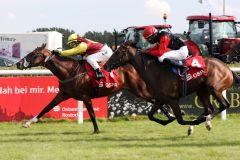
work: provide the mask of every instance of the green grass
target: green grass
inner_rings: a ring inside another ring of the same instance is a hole
[[[75,122],[64,121],[56,122],[55,121],[38,123],[33,125],[27,129],[21,127],[21,123],[0,123],[0,159],[3,160],[135,160],[133,159],[142,160],[238,160],[240,156],[240,116],[232,116],[225,121],[221,121],[218,117],[213,120],[213,130],[209,132],[205,128],[203,124],[195,128],[195,134],[189,137],[186,134],[187,126],[179,126],[176,122],[172,123],[167,126],[162,126],[158,124],[142,118],[138,120],[129,119],[125,120],[109,121],[102,120],[98,122],[101,132],[100,134],[94,135],[91,134],[93,130],[91,122],[87,121],[80,125]]]

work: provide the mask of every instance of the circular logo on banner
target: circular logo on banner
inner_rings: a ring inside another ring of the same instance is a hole
[[[54,112],[56,112],[60,111],[60,106],[55,106],[53,109]]]

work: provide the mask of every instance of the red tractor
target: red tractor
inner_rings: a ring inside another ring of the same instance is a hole
[[[212,17],[210,13],[208,16],[198,15],[186,17],[189,22],[189,28],[188,32],[184,35],[178,34],[182,38],[186,38],[185,42],[188,46],[190,52],[194,55],[202,54],[204,56],[212,56],[220,59],[226,63],[240,62],[240,38],[237,38],[238,34],[237,33],[237,24],[235,16],[213,16]],[[124,37],[124,41],[128,41],[130,40],[135,42],[137,47],[145,49],[149,48],[152,44],[148,43],[143,37],[143,31],[146,26],[132,26],[134,27],[129,27],[123,30],[121,34],[115,34],[115,47],[117,44],[117,37],[122,36]],[[162,25],[154,25],[159,31],[164,30],[170,32],[171,25],[166,24]],[[166,18],[163,19],[166,21]]]
[[[123,37],[123,41],[131,41],[135,42],[136,46],[139,48],[140,48],[146,49],[152,46],[152,44],[151,44],[145,40],[143,36],[143,32],[146,26],[133,26],[125,29],[120,33],[122,34],[117,34],[115,31],[115,46],[116,46],[118,42],[117,43],[118,37]],[[168,31],[166,32],[171,32],[170,29],[171,29],[171,25],[165,24],[163,25],[153,25],[154,27],[160,31],[161,30]]]
[[[210,55],[216,57],[220,59],[226,63],[239,62],[240,60],[240,38],[236,38],[238,37],[237,29],[237,25],[236,18],[233,16],[211,16],[211,13],[207,16],[201,15],[189,16],[188,15],[187,20],[189,20],[189,29],[186,35],[187,37],[198,45],[203,56],[207,56]]]
[[[143,36],[143,32],[146,26],[132,26],[134,27],[129,27],[125,29],[121,32],[123,34],[117,34],[115,31],[115,47],[117,44],[118,37],[124,37],[123,41],[131,41],[135,42],[136,46],[137,47],[143,49],[147,49],[153,46],[153,44],[151,44],[145,40]],[[185,38],[185,43],[188,47],[191,54],[196,55],[201,55],[201,53],[198,47],[198,45],[188,38],[187,41],[185,36],[184,38],[183,35],[177,34],[175,35],[179,36],[184,39]],[[171,25],[165,24],[161,25],[153,25],[159,32],[162,31],[172,32],[171,31],[170,29],[172,28]]]

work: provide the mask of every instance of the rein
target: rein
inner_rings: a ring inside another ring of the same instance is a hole
[[[144,67],[145,72],[146,70],[146,64],[143,57],[143,53],[139,50],[137,50],[137,54],[141,54],[141,61]]]
[[[63,84],[66,83],[73,81],[78,78],[80,78],[84,76],[87,72],[83,72],[83,73],[78,74],[73,77],[67,78],[69,79],[61,80],[59,78],[58,82],[59,80],[59,83]],[[53,54],[46,56],[46,57],[44,61],[44,64],[46,64],[46,63],[51,61],[56,55],[54,54]],[[79,63],[78,62],[77,67],[74,67],[74,71],[71,73],[75,73],[78,67],[79,67]],[[39,53],[40,54],[41,54],[42,57],[43,55],[44,54]]]
[[[45,63],[51,60],[53,60],[51,59],[55,57],[55,54],[50,54],[52,55],[48,55],[45,59],[44,61]]]

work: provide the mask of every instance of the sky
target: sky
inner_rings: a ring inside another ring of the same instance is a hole
[[[48,27],[46,28],[55,27],[59,27],[73,30],[81,35],[88,31],[95,31],[100,32],[107,31],[111,32],[115,29],[118,31],[130,26],[138,26],[156,24],[163,24],[164,22],[162,17],[163,13],[167,13],[168,15],[167,23],[172,25],[172,31],[175,33],[182,33],[188,30],[188,24],[186,17],[190,15],[202,15],[207,14],[210,12],[214,15],[223,15],[223,0],[203,0],[204,4],[200,4],[198,0],[83,0],[7,0],[0,0],[0,5],[1,33],[21,33],[30,32],[37,28]],[[225,0],[225,15],[235,15],[240,22],[240,9],[236,6],[240,6],[240,0]]]

